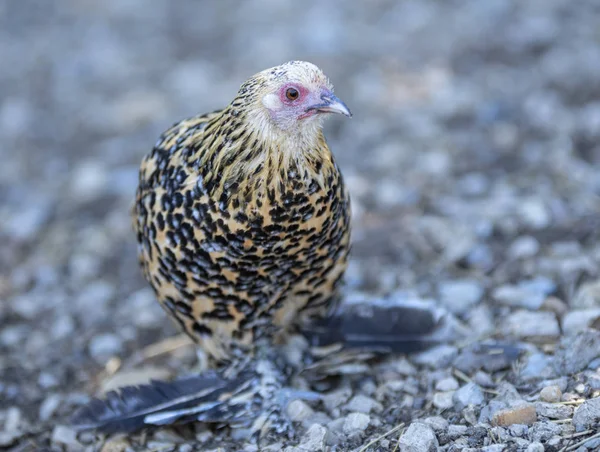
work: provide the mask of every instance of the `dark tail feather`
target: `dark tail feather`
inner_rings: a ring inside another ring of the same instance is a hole
[[[367,350],[387,352],[413,352],[421,350],[441,341],[434,334],[440,325],[440,314],[431,303],[382,300],[378,302],[349,303],[341,306],[340,310],[333,315],[324,319],[316,321],[304,328],[302,332],[312,346],[325,346],[337,343],[341,344],[347,349],[359,348]]]
[[[72,418],[72,426],[79,430],[96,429],[107,433],[118,432],[131,432],[149,425],[160,425],[169,424],[183,419],[190,420],[202,419],[208,422],[220,422],[219,413],[226,420],[222,405],[228,394],[233,394],[246,387],[253,377],[249,375],[240,375],[237,379],[228,380],[213,371],[201,375],[188,377],[170,382],[154,381],[146,385],[125,387],[108,393],[104,399],[95,399],[77,411]]]

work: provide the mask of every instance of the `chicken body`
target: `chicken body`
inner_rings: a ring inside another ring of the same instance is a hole
[[[350,246],[350,201],[341,175],[322,133],[323,113],[351,114],[346,106],[334,96],[328,80],[316,66],[303,62],[290,62],[255,75],[242,85],[235,99],[225,109],[179,122],[165,132],[142,162],[134,212],[134,220],[143,272],[167,313],[216,361],[229,361],[252,352],[257,340],[326,314],[335,302],[339,284],[345,270]]]

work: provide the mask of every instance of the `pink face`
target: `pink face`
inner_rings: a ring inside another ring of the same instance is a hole
[[[350,117],[351,114],[347,106],[333,94],[332,90],[326,85],[307,85],[297,82],[286,82],[274,92],[265,96],[262,100],[263,104],[267,109],[274,123],[280,128],[284,130],[288,130],[296,128],[308,122],[305,121],[309,118],[326,113],[336,113],[345,115]]]
[[[311,91],[299,83],[288,83],[279,88],[278,95],[282,108],[285,112],[285,116],[289,117],[292,116],[299,120],[307,118],[316,115],[319,111],[315,108],[310,108],[316,105],[323,103],[320,96],[333,94],[326,88]]]

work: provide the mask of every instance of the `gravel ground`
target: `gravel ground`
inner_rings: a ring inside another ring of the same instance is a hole
[[[594,0],[489,0],[330,2],[114,0],[15,0],[0,3],[0,301],[0,446],[13,450],[220,450],[257,450],[228,429],[212,430],[200,425],[107,439],[89,434],[77,435],[64,424],[70,413],[97,391],[150,378],[168,378],[195,365],[193,348],[164,340],[176,334],[138,271],[128,212],[136,184],[138,163],[163,129],[180,118],[221,107],[232,99],[240,83],[253,73],[291,59],[306,59],[323,68],[355,115],[352,121],[331,120],[326,131],[353,196],[354,254],[346,279],[349,295],[390,296],[434,300],[467,336],[414,356],[394,356],[360,367],[360,373],[344,378],[317,403],[294,401],[287,410],[297,426],[297,438],[263,445],[263,450],[312,451],[583,451],[600,449],[600,244],[600,3]],[[477,347],[489,338],[506,341],[521,351],[517,359],[497,359]]]

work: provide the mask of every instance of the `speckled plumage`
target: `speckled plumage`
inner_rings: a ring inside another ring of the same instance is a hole
[[[336,300],[336,291],[345,269],[350,245],[350,202],[342,177],[321,131],[322,115],[317,114],[298,120],[279,104],[275,93],[284,85],[291,83],[313,89],[333,90],[328,80],[316,66],[302,62],[291,62],[256,74],[242,85],[235,99],[223,110],[183,120],[166,131],[142,162],[134,212],[134,220],[143,272],[166,311],[211,356],[220,362],[251,352],[258,338],[271,336],[316,316],[323,316]]]

